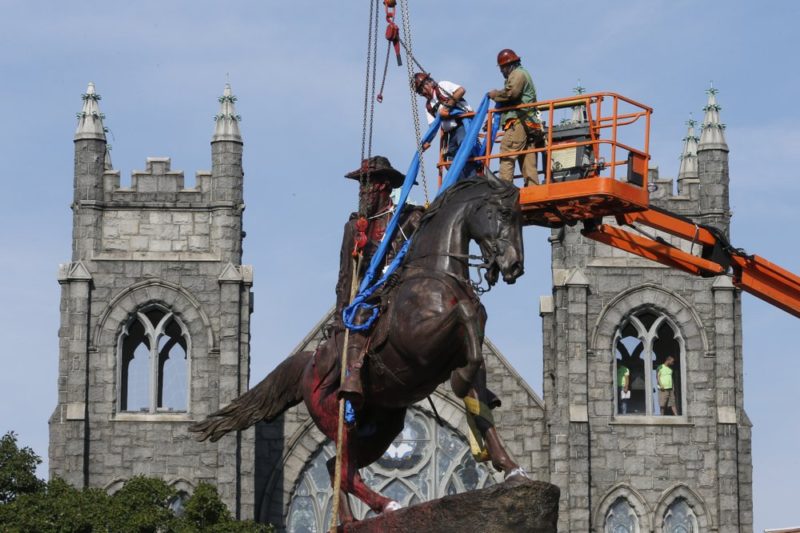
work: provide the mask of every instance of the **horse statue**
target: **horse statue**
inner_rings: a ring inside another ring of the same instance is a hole
[[[482,350],[486,313],[469,278],[469,244],[474,239],[480,248],[489,285],[496,283],[500,274],[509,285],[523,274],[523,248],[518,188],[487,173],[487,177],[474,175],[460,180],[441,193],[424,214],[400,271],[392,277],[380,296],[381,313],[369,335],[367,362],[362,370],[365,403],[357,413],[357,421],[343,433],[340,514],[343,524],[354,520],[346,494],[353,494],[377,513],[398,509],[400,504],[368,488],[357,471],[378,460],[403,428],[406,408],[432,394],[449,377],[456,396],[492,407],[500,403],[488,392]],[[340,331],[321,344],[315,352],[297,352],[286,359],[261,382],[228,405],[190,428],[198,440],[216,441],[228,432],[242,430],[262,420],[269,422],[303,400],[314,422],[325,435],[335,441],[337,436],[341,349],[344,334]],[[494,467],[509,477],[526,474],[506,452],[489,416],[478,417],[486,452]],[[335,460],[327,462],[332,482]]]

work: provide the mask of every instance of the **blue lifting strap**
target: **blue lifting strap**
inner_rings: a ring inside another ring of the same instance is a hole
[[[352,331],[364,331],[371,327],[378,315],[378,306],[366,304],[366,300],[386,281],[402,262],[409,248],[412,238],[408,239],[379,279],[372,283],[384,259],[399,224],[401,213],[418,174],[420,162],[420,147],[418,147],[405,178],[394,214],[387,227],[383,238],[371,261],[359,288],[359,292],[351,303],[343,312],[343,321],[346,327]],[[460,178],[468,159],[485,153],[485,142],[493,142],[500,116],[496,115],[492,125],[492,130],[483,144],[476,141],[487,114],[490,100],[486,94],[471,120],[465,119],[466,135],[454,158],[438,192],[437,196]],[[420,143],[430,143],[435,136],[440,125],[441,118],[438,114]],[[356,316],[362,308],[370,313],[366,320],[360,324],[355,323]]]

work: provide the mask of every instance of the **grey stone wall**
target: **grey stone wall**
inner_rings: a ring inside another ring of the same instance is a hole
[[[252,268],[241,264],[242,242],[242,143],[234,141],[212,143],[212,172],[198,172],[197,187],[185,190],[182,172],[173,171],[167,158],[148,158],[145,171],[133,172],[130,190],[119,188],[119,172],[103,169],[105,141],[77,139],[75,161],[73,258],[58,271],[62,290],[59,341],[58,404],[50,420],[50,471],[75,485],[116,489],[129,477],[140,474],[158,477],[185,491],[204,481],[216,484],[224,500],[238,517],[253,517],[254,500],[254,430],[228,435],[216,443],[195,443],[186,428],[229,402],[248,388]],[[186,412],[129,412],[119,409],[120,367],[119,340],[136,311],[154,305],[173,313],[188,330],[190,345],[188,360],[188,399]]]

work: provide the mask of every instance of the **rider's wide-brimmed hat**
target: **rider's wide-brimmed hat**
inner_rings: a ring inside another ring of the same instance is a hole
[[[405,179],[405,175],[391,166],[388,158],[381,156],[374,156],[370,158],[363,160],[360,168],[346,174],[344,177],[360,181],[364,175],[368,175],[370,181],[388,181],[392,188],[401,187]]]

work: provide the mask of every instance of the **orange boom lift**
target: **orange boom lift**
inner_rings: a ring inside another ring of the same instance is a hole
[[[702,277],[726,275],[731,277],[733,285],[800,318],[800,277],[757,255],[751,255],[730,245],[725,236],[717,229],[650,205],[648,181],[649,143],[651,108],[618,94],[606,92],[576,95],[572,97],[489,110],[485,129],[490,132],[494,115],[512,109],[536,108],[545,121],[545,147],[492,155],[492,143],[486,142],[486,153],[471,160],[488,165],[492,160],[507,155],[534,154],[543,161],[543,184],[521,187],[520,202],[525,224],[549,227],[583,224],[582,235],[647,259]],[[680,238],[687,245],[682,247],[647,232],[642,226]],[[570,111],[573,115],[554,126],[558,112]],[[440,176],[450,163],[441,157],[439,162]]]

